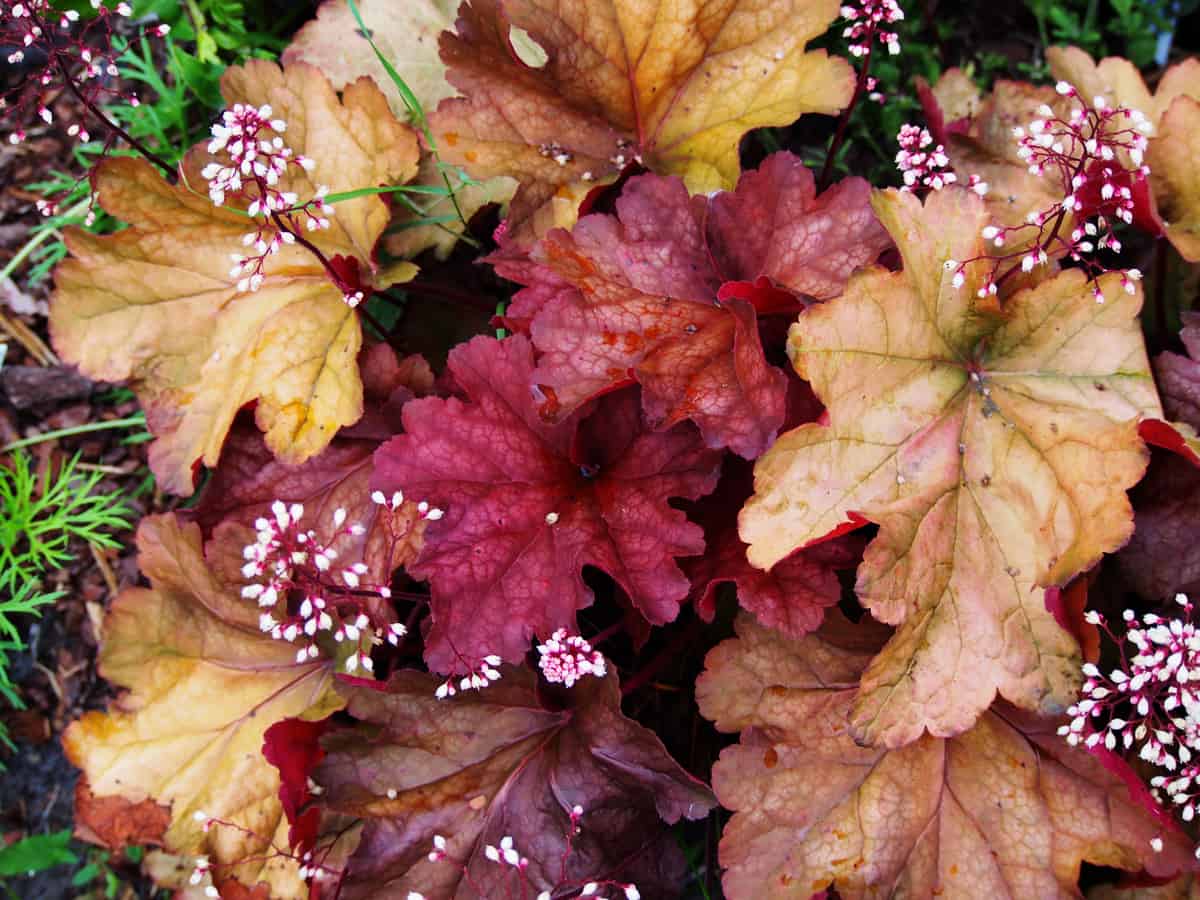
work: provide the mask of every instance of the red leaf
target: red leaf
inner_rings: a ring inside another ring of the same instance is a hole
[[[1184,458],[1195,466],[1200,467],[1200,457],[1189,443],[1188,438],[1179,431],[1177,427],[1168,422],[1157,419],[1147,419],[1139,423],[1138,428],[1139,434],[1147,443],[1170,451]]]
[[[165,833],[171,822],[170,808],[148,797],[136,803],[120,795],[98,797],[90,788],[86,775],[81,775],[76,784],[74,797],[75,837],[116,851],[132,845],[163,846]]]
[[[585,679],[551,705],[542,702],[536,679],[528,669],[506,669],[501,680],[483,692],[465,692],[442,702],[434,698],[437,678],[411,671],[396,672],[384,690],[342,686],[357,727],[333,732],[322,741],[329,755],[314,776],[324,789],[320,802],[334,815],[364,820],[361,842],[346,868],[339,895],[344,900],[405,897],[415,890],[432,900],[529,897],[547,889],[557,897],[575,896],[584,882],[608,878],[636,882],[645,897],[672,897],[684,876],[677,848],[662,822],[704,818],[714,803],[709,789],[681,769],[652,732],[622,715],[617,676]],[[488,861],[483,848],[500,846],[505,837],[528,862],[521,877],[507,864]],[[429,859],[435,834],[444,837],[445,859]],[[570,813],[577,805],[582,811],[575,824]]]
[[[540,357],[534,380],[553,389],[566,414],[631,373],[643,386],[644,409],[654,427],[668,427],[686,418],[697,422],[709,447],[728,447],[746,458],[755,458],[772,442],[783,422],[785,382],[779,370],[766,363],[756,317],[800,309],[799,294],[826,300],[840,293],[851,271],[876,259],[890,242],[868,206],[869,185],[861,179],[848,179],[817,197],[811,173],[790,153],[777,153],[740,178],[736,191],[691,197],[680,180],[649,175],[630,179],[616,205],[616,215],[586,215],[571,232],[553,231],[533,252],[534,263],[501,263],[497,271],[528,286],[517,295],[508,318],[518,328],[526,323]]]
[[[556,424],[543,421],[530,386],[533,380],[532,346],[519,335],[501,342],[480,336],[450,353],[449,370],[468,401],[429,398],[412,402],[404,408],[405,434],[384,445],[376,454],[373,485],[387,492],[401,488],[410,500],[424,500],[444,511],[444,518],[427,526],[424,549],[408,573],[431,581],[432,627],[427,636],[426,661],[436,672],[465,671],[492,652],[514,662],[525,656],[532,635],[546,636],[561,626],[575,631],[575,611],[593,602],[580,573],[587,564],[611,574],[647,620],[657,625],[675,618],[689,585],[673,558],[703,552],[702,530],[668,505],[669,497],[695,499],[715,487],[721,454],[704,448],[695,429],[685,425],[663,432],[646,432],[640,418],[636,391],[621,391],[602,398],[586,418],[575,416]]]
[[[1046,589],[1044,599],[1046,607],[1052,614],[1059,625],[1073,635],[1079,643],[1084,661],[1094,663],[1099,659],[1100,645],[1099,627],[1084,620],[1088,597],[1089,576],[1085,574],[1076,578],[1064,588],[1052,587]]]
[[[276,723],[264,732],[263,755],[280,773],[280,799],[290,824],[289,843],[294,850],[306,851],[312,848],[318,835],[320,812],[316,808],[300,812],[312,796],[309,786],[309,775],[326,756],[318,741],[330,727],[330,720],[311,721],[295,718],[288,718]]]
[[[704,526],[707,549],[703,556],[684,562],[684,568],[692,582],[693,598],[697,612],[705,621],[712,621],[715,613],[715,593],[718,585],[727,582],[735,584],[740,605],[754,614],[761,623],[794,637],[800,637],[821,625],[826,608],[838,602],[842,591],[835,570],[855,566],[860,559],[863,541],[852,538],[824,543],[816,548],[796,552],[767,571],[751,566],[746,557],[746,545],[737,534],[737,512],[752,493],[752,466],[730,455],[726,460],[721,481],[715,492],[693,506],[691,518]]]

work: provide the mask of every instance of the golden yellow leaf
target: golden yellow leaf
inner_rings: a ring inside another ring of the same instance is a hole
[[[114,235],[98,236],[75,230],[66,237],[72,256],[58,268],[49,322],[58,352],[94,379],[132,380],[157,439],[150,460],[162,486],[177,493],[190,494],[196,462],[215,465],[232,419],[241,406],[257,401],[256,419],[272,450],[284,461],[299,463],[322,450],[340,427],[356,421],[362,413],[362,390],[355,361],[362,342],[358,319],[315,256],[294,244],[268,259],[260,291],[240,294],[230,273],[230,256],[246,252],[241,238],[251,228],[244,214],[212,205],[197,174],[207,158],[203,146],[194,149],[183,167],[184,183],[172,187],[145,161],[115,157],[102,164],[93,177],[101,205],[131,227]],[[312,173],[293,167],[280,187],[310,199],[320,184],[335,192],[405,181],[415,175],[418,155],[415,135],[392,116],[380,92],[366,79],[347,87],[340,98],[316,69],[298,64],[282,71],[271,62],[255,61],[227,72],[222,85],[227,102],[268,103],[288,124],[288,145],[315,161]],[[386,204],[375,195],[337,203],[330,230],[308,233],[327,258],[345,257],[368,286],[374,283],[372,250],[389,219]]]
[[[562,187],[604,183],[636,160],[658,173],[681,175],[693,193],[732,187],[739,173],[738,142],[752,128],[789,124],[806,112],[837,113],[854,91],[850,65],[821,51],[805,52],[805,44],[826,30],[838,12],[837,0],[687,0],[677,3],[619,0],[600,4],[582,0],[472,0],[461,8],[456,33],[442,38],[442,57],[449,67],[448,78],[465,96],[443,101],[433,119],[434,134],[444,159],[464,166],[472,176],[514,175],[522,185],[513,201],[510,220],[518,231],[542,204],[551,201]],[[522,61],[511,44],[510,27],[522,29],[546,54],[546,64],[535,68]]]
[[[1142,476],[1148,455],[1136,429],[1140,417],[1162,417],[1138,322],[1141,294],[1123,292],[1117,273],[1100,278],[1103,302],[1096,301],[1082,271],[1065,271],[998,303],[975,298],[988,264],[968,265],[966,284],[955,290],[945,261],[971,259],[983,252],[980,230],[988,218],[983,201],[957,187],[932,194],[924,205],[910,193],[876,192],[873,207],[902,252],[904,272],[873,269],[852,278],[843,297],[804,312],[788,337],[790,358],[828,408],[829,425],[809,424],[783,435],[755,466],[755,494],[741,513],[740,528],[752,564],[763,569],[861,517],[881,525],[858,570],[857,593],[877,619],[900,627],[866,672],[854,712],[854,732],[867,742],[900,747],[927,730],[940,737],[963,732],[999,693],[1019,706],[1048,713],[1059,711],[1076,695],[1080,664],[1078,646],[1045,609],[1042,587],[1063,583],[1127,541],[1133,518],[1125,491]]]
[[[323,718],[344,705],[332,687],[332,667],[326,659],[295,664],[295,647],[259,632],[255,607],[216,579],[202,553],[200,528],[167,515],[145,518],[138,531],[139,563],[152,588],[130,588],[120,595],[106,618],[99,664],[103,676],[127,690],[106,712],[91,711],[69,727],[62,740],[70,760],[84,771],[96,796],[119,795],[137,803],[147,798],[171,807],[171,823],[164,840],[174,853],[208,855],[246,885],[267,881],[275,898],[307,897],[307,889],[298,878],[296,863],[272,853],[270,846],[286,847],[288,826],[279,797],[279,775],[262,755],[263,734],[269,726],[288,717]],[[197,811],[243,828],[216,825],[206,832]]]

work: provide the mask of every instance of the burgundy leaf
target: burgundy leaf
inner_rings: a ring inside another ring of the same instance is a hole
[[[751,566],[746,557],[746,545],[737,534],[737,513],[753,491],[752,465],[729,455],[726,459],[721,480],[716,491],[691,507],[691,518],[704,526],[707,551],[703,556],[685,561],[684,568],[692,582],[693,598],[698,614],[708,622],[714,618],[716,589],[722,583],[734,583],[740,606],[754,614],[761,623],[793,637],[800,637],[820,626],[826,609],[838,602],[842,592],[835,570],[854,567],[859,561],[865,540],[852,534],[794,553],[767,571]]]
[[[852,271],[873,261],[890,242],[868,205],[869,187],[863,179],[848,179],[817,197],[811,173],[790,153],[777,153],[740,179],[736,191],[691,197],[679,179],[647,175],[630,179],[616,205],[616,215],[585,215],[571,231],[553,231],[533,250],[533,263],[499,263],[497,271],[528,286],[517,295],[507,317],[516,328],[528,327],[539,356],[535,379],[554,393],[548,414],[568,414],[592,397],[634,378],[642,384],[644,409],[654,427],[668,427],[686,418],[696,422],[710,447],[728,447],[746,458],[755,458],[771,443],[783,423],[785,379],[764,355],[756,317],[798,311],[802,296],[826,299],[838,295]]]
[[[606,395],[592,409],[555,424],[542,420],[534,393],[532,348],[526,337],[515,336],[503,341],[480,337],[452,351],[449,371],[468,400],[431,398],[410,402],[404,409],[405,433],[387,443],[376,453],[373,485],[387,492],[402,490],[408,499],[426,501],[445,514],[427,527],[424,548],[408,573],[431,582],[432,625],[426,640],[426,661],[435,672],[466,672],[491,653],[516,662],[525,655],[532,635],[547,636],[560,626],[576,632],[575,612],[593,601],[580,573],[587,564],[611,574],[646,620],[658,625],[675,618],[689,584],[672,557],[698,555],[704,548],[701,530],[668,504],[669,497],[695,499],[715,487],[721,454],[706,449],[690,424],[657,433],[644,430],[634,389]]]
[[[1189,355],[1185,356],[1169,352],[1162,353],[1153,362],[1165,413],[1168,419],[1183,421],[1200,430],[1200,353],[1200,313],[1183,313],[1184,327],[1180,334]]]
[[[321,813],[315,808],[304,810],[305,804],[312,798],[309,777],[315,767],[326,756],[318,741],[330,726],[330,720],[310,721],[297,718],[280,720],[264,732],[263,756],[280,774],[280,799],[289,823],[289,846],[304,850],[311,849],[317,837]]]
[[[350,713],[361,725],[328,734],[323,743],[328,755],[313,776],[323,789],[322,802],[334,817],[349,816],[365,820],[361,840],[342,877],[339,896],[347,900],[410,896],[409,890],[445,900],[476,900],[480,897],[533,896],[543,890],[577,893],[584,882],[610,879],[637,883],[644,897],[675,896],[683,878],[682,861],[663,824],[704,817],[714,804],[710,791],[676,765],[654,733],[621,715],[617,677],[587,678],[549,707],[542,702],[531,671],[506,668],[502,680],[482,692],[465,692],[442,702],[433,698],[438,679],[411,671],[397,672],[384,690],[342,684]],[[512,866],[487,859],[485,846],[499,847],[504,837],[528,863],[524,873],[528,894],[516,889],[520,879]],[[444,837],[445,859],[430,859],[435,834]]]

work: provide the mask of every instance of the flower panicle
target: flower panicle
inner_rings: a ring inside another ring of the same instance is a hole
[[[344,663],[346,673],[373,672],[372,647],[385,642],[396,646],[408,631],[404,625],[388,619],[376,600],[390,601],[392,594],[389,585],[369,582],[369,567],[362,561],[341,565],[334,544],[341,539],[360,539],[366,532],[364,525],[348,522],[344,508],[334,510],[330,542],[321,541],[315,530],[303,527],[304,505],[277,500],[271,505],[270,514],[254,521],[255,540],[244,547],[242,574],[249,582],[241,589],[242,598],[255,602],[260,609],[259,628],[273,638],[297,645],[296,661],[299,665],[328,654],[346,643],[353,648]],[[390,499],[376,492],[383,514],[394,513],[404,501],[399,492]]]
[[[978,290],[979,297],[994,295],[998,284],[1014,272],[1029,273],[1057,258],[1068,258],[1088,273],[1096,303],[1106,302],[1097,279],[1110,270],[1099,253],[1121,253],[1122,243],[1114,231],[1114,221],[1132,224],[1136,210],[1136,193],[1144,188],[1150,170],[1143,160],[1152,126],[1143,113],[1133,108],[1111,106],[1104,96],[1095,96],[1089,104],[1071,84],[1060,80],[1055,90],[1071,107],[1065,115],[1046,104],[1038,108],[1035,119],[1012,130],[1019,158],[1026,163],[1030,174],[1054,182],[1059,199],[1042,209],[1029,212],[1024,222],[1014,225],[987,225],[980,235],[994,250],[961,262],[954,261],[952,283],[955,288],[963,286],[967,265],[981,262],[990,268]],[[1139,269],[1133,268],[1121,272],[1121,288],[1132,295],[1141,276]]]
[[[1168,618],[1149,612],[1138,618],[1130,609],[1123,612],[1125,631],[1122,639],[1116,638],[1102,615],[1092,610],[1085,614],[1086,621],[1103,629],[1120,649],[1120,664],[1107,674],[1091,662],[1083,666],[1084,683],[1079,700],[1066,711],[1071,719],[1057,730],[1069,745],[1134,753],[1161,772],[1151,778],[1151,792],[1162,805],[1174,808],[1185,823],[1194,819],[1200,806],[1200,630],[1194,620],[1195,607],[1187,596],[1180,594],[1174,599],[1181,609],[1178,618]]]

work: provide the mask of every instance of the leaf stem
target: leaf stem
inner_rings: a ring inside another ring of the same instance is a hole
[[[630,677],[622,687],[622,697],[631,695],[651,680],[670,662],[678,657],[681,651],[693,643],[702,631],[703,623],[697,618],[693,618],[685,628],[676,634],[672,640],[653,658],[644,666]]]

